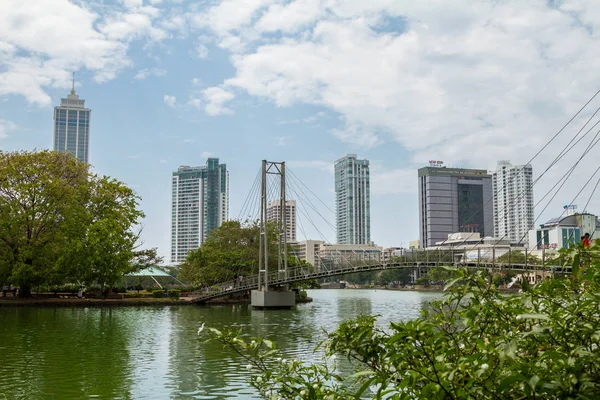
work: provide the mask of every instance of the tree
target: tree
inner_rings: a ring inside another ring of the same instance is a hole
[[[138,237],[132,229],[144,215],[138,208],[139,199],[130,188],[117,180],[98,176],[89,172],[88,166],[66,153],[43,151],[35,152],[0,153],[0,280],[19,286],[21,296],[27,297],[34,286],[78,281],[93,282],[111,285],[132,268],[131,262],[135,255],[134,249]]]
[[[258,273],[260,224],[256,221],[243,223],[237,220],[224,222],[221,226],[210,233],[207,239],[198,249],[190,251],[180,268],[180,278],[195,284],[210,285],[234,279],[237,276],[246,276]],[[276,225],[270,223],[268,227],[269,269],[274,271],[277,267],[277,257],[278,237]],[[288,267],[294,267],[299,262],[294,256],[291,246],[288,250]]]
[[[535,265],[542,265],[542,260],[538,257],[531,254],[526,254],[521,251],[510,251],[496,258],[498,263],[526,264]]]
[[[132,229],[144,215],[138,208],[139,199],[129,187],[114,179],[91,175],[88,180],[89,184],[89,197],[70,230],[70,240],[64,253],[60,260],[60,266],[70,272],[70,277],[78,281],[87,282],[98,282],[101,286],[108,285],[110,289],[123,275],[145,267],[139,261],[146,262],[156,256],[156,252],[151,250],[141,251],[135,250],[139,236]]]
[[[89,173],[87,165],[76,161],[71,155],[47,151],[41,152],[18,152],[14,153],[0,152],[0,256],[0,272],[4,281],[19,286],[21,296],[28,296],[32,286],[59,282],[63,276],[63,272],[56,267],[56,261],[69,241],[69,227],[73,225],[72,220],[78,217],[88,184],[87,179]]]
[[[365,316],[342,323],[323,343],[326,358],[321,363],[307,364],[301,361],[276,359],[279,354],[274,343],[258,338],[245,339],[239,331],[208,329],[209,337],[224,344],[244,358],[254,372],[251,383],[264,396],[291,399],[348,399],[365,397],[399,399],[426,398],[446,399],[599,398],[600,394],[600,356],[598,330],[600,319],[597,306],[600,299],[600,262],[584,261],[581,249],[575,249],[567,254],[573,275],[549,279],[518,295],[502,296],[491,282],[491,276],[480,271],[456,270],[454,279],[447,283],[447,292],[443,299],[432,303],[422,311],[420,318],[412,321],[390,323],[386,329],[377,326],[375,317]],[[330,360],[337,355],[344,356],[357,370],[352,376],[341,376],[336,371],[336,363]],[[592,251],[600,251],[600,246],[595,246]]]
[[[411,282],[410,274],[410,270],[406,268],[399,268],[395,269],[390,269],[383,271],[379,274],[379,283],[385,285],[394,282],[398,282],[401,284],[407,284]]]

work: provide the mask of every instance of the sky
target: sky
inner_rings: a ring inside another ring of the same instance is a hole
[[[334,220],[333,162],[348,153],[371,162],[371,239],[381,246],[404,246],[418,238],[417,169],[436,159],[448,166],[494,170],[498,159],[522,165],[533,159],[534,179],[545,173],[534,189],[537,224],[563,212],[563,205],[572,203],[600,215],[599,195],[590,196],[597,181],[598,151],[594,146],[556,196],[545,196],[590,144],[595,129],[546,173],[549,164],[585,123],[600,105],[600,95],[536,157],[538,152],[600,87],[600,3],[596,0],[428,0],[227,0],[199,1],[177,0],[28,0],[4,0],[0,2],[0,149],[8,151],[52,148],[53,109],[70,90],[72,72],[76,72],[75,89],[91,110],[90,162],[96,173],[114,177],[133,187],[142,198],[144,247],[158,247],[161,254],[168,257],[170,238],[170,178],[179,165],[204,165],[207,157],[218,157],[230,172],[230,218],[238,218],[263,160],[285,161],[290,171],[313,192],[307,195],[319,212],[304,204],[308,217],[303,223],[307,238],[335,241]]]

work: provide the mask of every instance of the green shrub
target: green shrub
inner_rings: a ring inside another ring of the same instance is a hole
[[[300,290],[297,294],[297,296],[296,296],[298,300],[304,300],[308,297],[307,293],[308,292],[304,290]]]
[[[173,289],[168,291],[168,297],[175,300],[179,299],[180,295],[180,290],[178,289]]]
[[[152,297],[155,298],[162,298],[163,296],[163,290],[153,290],[152,293]]]
[[[126,293],[127,291],[126,287],[122,285],[118,286],[113,287],[113,293]]]

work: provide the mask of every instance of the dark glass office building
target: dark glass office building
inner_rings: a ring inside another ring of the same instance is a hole
[[[420,247],[433,247],[438,243],[448,239],[448,234],[460,232],[479,232],[482,236],[493,236],[494,232],[492,176],[483,170],[437,167],[426,167],[418,170],[419,190],[419,219]]]

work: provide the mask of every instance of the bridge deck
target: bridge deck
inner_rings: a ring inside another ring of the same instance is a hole
[[[269,286],[281,286],[296,282],[360,272],[404,268],[432,268],[444,266],[451,266],[459,268],[509,270],[527,272],[537,271],[542,272],[554,272],[558,270],[569,272],[569,270],[564,270],[562,266],[554,265],[513,264],[485,262],[465,262],[455,263],[440,261],[412,262],[395,262],[366,265],[338,267],[329,269],[325,268],[315,271],[304,268],[297,268],[289,269],[287,273],[276,271],[269,274]],[[258,275],[227,282],[210,287],[206,287],[195,292],[190,293],[191,301],[197,303],[202,303],[217,298],[237,293],[258,289]]]

